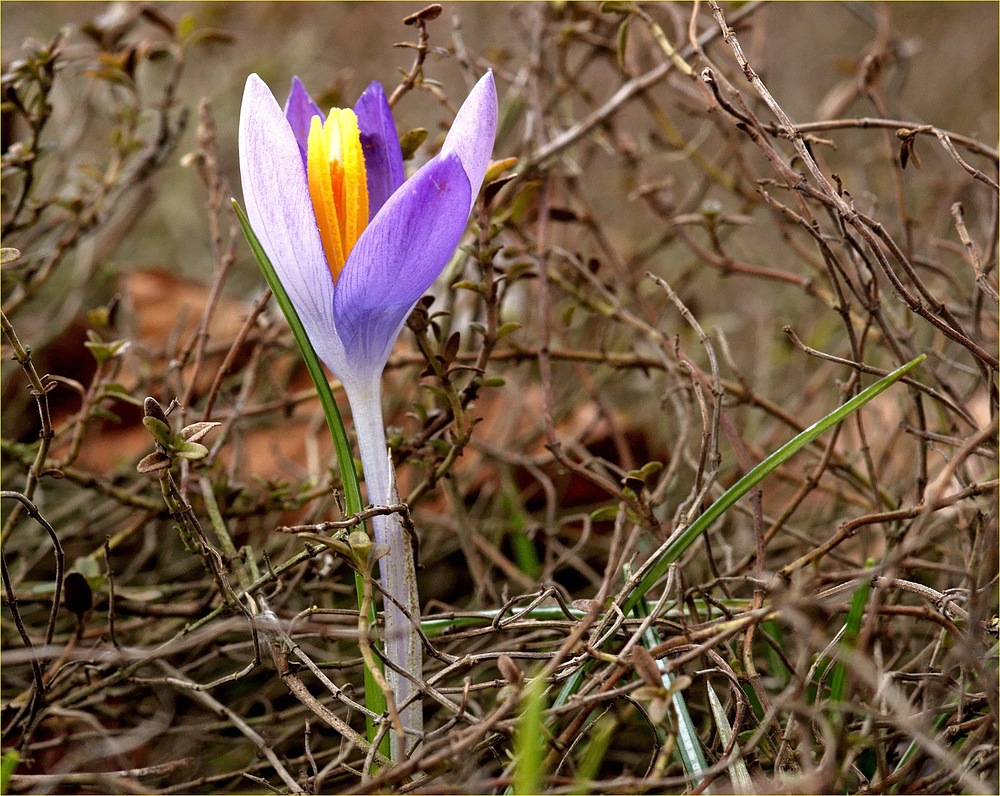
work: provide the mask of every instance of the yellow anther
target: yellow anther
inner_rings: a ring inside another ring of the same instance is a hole
[[[368,223],[368,207],[367,178],[357,117],[351,109],[332,109],[323,124],[317,116],[313,118],[308,140],[307,160],[309,188],[323,245],[334,280],[338,278],[354,245]]]

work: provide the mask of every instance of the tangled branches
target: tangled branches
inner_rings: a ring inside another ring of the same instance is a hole
[[[293,792],[443,791],[650,792],[756,791],[987,792],[997,789],[997,150],[995,104],[979,108],[956,77],[974,66],[937,71],[893,8],[611,4],[496,7],[482,29],[469,6],[411,14],[394,112],[424,128],[402,136],[414,166],[433,155],[466,82],[492,67],[501,90],[500,160],[446,281],[416,307],[387,372],[389,439],[402,502],[346,517],[321,416],[284,324],[260,286],[229,209],[236,119],[215,110],[226,97],[202,99],[184,66],[230,37],[138,3],[35,46],[4,70],[4,337],[4,475],[3,778],[12,791]],[[365,704],[361,672],[380,635],[357,605],[352,576],[367,577],[367,599],[385,604],[352,530],[380,512],[400,512],[419,550],[426,732],[407,761],[391,767],[378,746],[391,719]],[[640,600],[634,596],[645,569],[756,463],[882,377],[924,353],[928,358],[899,383],[802,449],[708,527]],[[205,224],[168,248],[170,273],[123,266],[102,290],[96,277],[157,241],[134,232],[146,212],[193,203]],[[923,37],[990,26],[988,6],[938,8]],[[262,35],[247,11],[219,5],[254,64]],[[831,43],[822,31],[857,13],[855,37]],[[291,13],[268,36],[311,35]],[[205,285],[179,276],[193,251]],[[65,123],[70,96],[84,97],[76,126]],[[198,108],[194,140],[183,139],[188,106]],[[328,91],[339,102],[351,79],[341,74]],[[802,62],[799,38],[824,56]],[[279,79],[302,66],[288,52]],[[851,46],[842,75],[828,67]],[[993,58],[970,47],[950,58]],[[913,108],[914,82],[930,104]]]

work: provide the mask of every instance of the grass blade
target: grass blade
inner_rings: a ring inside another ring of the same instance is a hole
[[[622,608],[623,613],[633,613],[638,606],[644,604],[645,595],[697,538],[703,533],[739,499],[795,454],[822,434],[854,413],[920,364],[927,356],[922,354],[876,382],[826,416],[809,427],[766,458],[721,495],[716,501],[675,539],[646,564],[646,573],[625,599]],[[557,706],[564,705],[577,690],[585,674],[585,666],[573,674],[563,685],[553,704]],[[701,748],[697,743],[686,744],[684,738],[679,736],[682,755],[686,745],[691,757],[684,757],[685,768],[692,777],[698,769]],[[675,700],[681,731],[694,730],[681,696],[679,705]],[[702,768],[706,767],[702,756]]]
[[[725,711],[711,683],[706,683],[710,706],[723,747],[728,746],[732,738],[732,729]],[[742,757],[738,757],[733,762],[729,769],[730,776],[736,793],[743,794],[751,794],[755,793],[754,787],[745,763]]]
[[[537,677],[528,683],[523,693],[521,703],[522,711],[515,728],[514,741],[515,766],[514,775],[514,794],[536,794],[542,792],[543,780],[543,761],[548,750],[542,718],[545,705],[544,691],[546,683]]]
[[[671,702],[677,718],[677,749],[686,773],[690,776],[695,784],[700,784],[708,765],[702,750],[701,744],[686,704],[682,691],[677,690],[672,693]],[[651,625],[643,634],[642,645],[648,649],[652,649],[661,643],[660,633]],[[665,669],[666,663],[661,659],[656,659],[656,665],[660,672],[663,687],[669,691],[674,682],[675,676]],[[638,602],[632,614],[645,619],[649,614],[648,605],[644,599]]]
[[[622,606],[623,612],[628,613],[666,572],[670,565],[684,553],[688,547],[736,502],[782,464],[819,436],[848,417],[912,370],[925,359],[927,355],[920,355],[870,386],[826,416],[809,427],[766,458],[721,495],[718,499],[654,559],[641,580],[629,595]]]
[[[20,753],[15,749],[11,749],[5,753],[0,761],[0,793],[9,793],[8,787],[10,780],[16,769],[20,760]]]
[[[841,702],[845,697],[847,670],[847,664],[845,658],[853,653],[859,636],[865,608],[871,589],[871,580],[863,577],[852,598],[845,624],[845,630],[840,643],[841,653],[833,668],[830,681],[830,699],[832,703]],[[867,563],[868,567],[873,566],[874,562],[870,558]]]
[[[578,762],[577,773],[574,782],[574,790],[581,793],[589,792],[593,781],[598,773],[613,734],[618,725],[617,721],[611,713],[605,713],[592,724],[590,730],[591,735],[584,747]]]

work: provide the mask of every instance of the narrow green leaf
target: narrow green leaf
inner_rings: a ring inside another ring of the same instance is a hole
[[[721,741],[724,747],[729,745],[732,737],[732,728],[725,711],[711,683],[706,682],[711,711],[717,727]],[[736,793],[745,794],[751,794],[756,793],[743,757],[738,757],[729,768],[730,776]]]
[[[846,680],[847,671],[845,657],[853,653],[860,634],[860,630],[871,587],[871,580],[863,577],[858,587],[854,592],[845,623],[845,631],[840,642],[841,656],[834,665],[830,680],[830,698],[832,702],[839,702],[845,698]],[[866,565],[872,567],[875,561],[869,560]]]
[[[121,417],[116,413],[102,406],[94,405],[90,409],[89,416],[92,418],[103,419],[118,424],[122,422]]]
[[[460,280],[460,281],[453,283],[451,287],[456,290],[467,290],[482,294],[484,293],[483,284],[469,280]]]
[[[514,561],[519,569],[533,579],[539,578],[543,570],[542,564],[535,549],[534,543],[527,535],[524,530],[527,524],[527,518],[519,500],[511,495],[516,495],[516,491],[508,489],[501,500],[505,517],[505,524],[508,529],[508,538],[512,549]]]
[[[783,463],[823,433],[848,417],[920,364],[927,356],[921,355],[867,388],[834,411],[805,430],[765,459],[725,492],[676,539],[663,549],[622,605],[622,612],[636,614],[636,609],[645,604],[645,595],[664,574],[672,563],[731,506]],[[680,720],[678,744],[687,772],[693,776],[700,763],[702,769],[707,768],[682,696],[679,692],[673,699]],[[563,706],[579,688],[588,667],[582,667],[565,681],[554,702],[554,706]],[[655,630],[651,627],[646,634],[651,634],[649,642],[644,635],[644,643],[649,647],[654,646]],[[664,684],[669,688],[670,682],[665,676]]]
[[[625,60],[629,27],[633,18],[630,11],[626,9],[619,10],[613,9],[619,13],[624,13],[629,14],[622,21],[619,26],[616,39],[616,54],[619,67],[623,72],[627,70],[626,62]],[[627,6],[632,4],[624,4]]]
[[[144,403],[143,400],[134,396],[122,385],[115,382],[103,385],[101,392],[101,397],[113,398],[115,400],[124,402],[136,406],[142,407]]]
[[[607,521],[613,521],[617,516],[619,510],[617,505],[609,505],[591,512],[590,518],[592,522]]]
[[[570,326],[575,315],[577,305],[573,304],[567,304],[560,313],[561,320],[564,326]]]
[[[545,683],[543,679],[537,677],[528,684],[523,693],[521,704],[522,711],[515,728],[514,741],[515,766],[514,777],[514,794],[537,794],[542,792],[543,778],[543,761],[548,749],[543,728],[542,716],[545,708],[545,700],[544,695]]]
[[[918,754],[921,749],[921,743],[917,740],[912,740],[896,765],[893,771],[893,775],[898,772],[911,761],[914,755]],[[951,714],[943,711],[935,720],[933,724],[933,732],[935,736],[946,726],[951,719]],[[896,781],[888,792],[892,794],[899,793],[900,782]]]
[[[815,439],[862,407],[916,367],[925,359],[927,355],[921,355],[872,385],[802,432],[769,456],[727,490],[665,549],[622,605],[623,612],[628,613],[658,580],[664,575],[671,564],[678,559],[699,536],[703,533],[737,501],[782,464]]]
[[[770,643],[765,643],[764,652],[767,662],[767,668],[771,675],[777,678],[782,688],[788,684],[792,676],[792,672],[788,668],[782,658]],[[783,651],[786,647],[781,625],[775,621],[761,622],[761,630],[767,633]]]
[[[677,750],[686,773],[698,784],[703,780],[708,766],[702,747],[681,690],[674,687],[675,676],[664,669],[664,664],[658,660],[657,665],[660,671],[663,687],[672,693],[671,700],[677,720]],[[654,626],[650,626],[643,634],[642,643],[648,650],[661,644],[660,634]],[[648,604],[645,599],[640,599],[632,609],[632,615],[639,618],[646,618],[649,614]]]
[[[169,469],[171,465],[171,461],[165,454],[160,451],[155,451],[142,459],[137,465],[137,471],[141,474],[147,474],[164,470]]]
[[[610,742],[612,735],[618,724],[613,714],[609,713],[604,714],[590,726],[590,736],[579,758],[574,786],[574,791],[583,793],[591,790],[593,780],[596,778]]]
[[[0,761],[0,793],[9,793],[8,787],[10,780],[16,769],[20,760],[20,753],[15,749],[11,749],[5,753]]]

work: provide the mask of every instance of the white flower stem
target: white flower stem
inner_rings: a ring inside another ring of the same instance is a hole
[[[389,549],[379,562],[381,584],[386,593],[391,594],[409,613],[412,620],[392,601],[384,600],[384,640],[387,659],[418,680],[422,677],[422,647],[419,636],[412,622],[419,622],[419,601],[411,542],[398,514],[372,517],[375,545]],[[352,413],[363,468],[368,500],[372,505],[390,505],[398,502],[391,463],[388,453],[382,414],[380,380],[380,374],[367,383],[345,385]],[[418,699],[398,713],[407,732],[405,739],[395,738],[392,746],[392,759],[399,763],[422,733],[422,704]],[[387,667],[386,677],[398,707],[417,689],[409,679]]]

